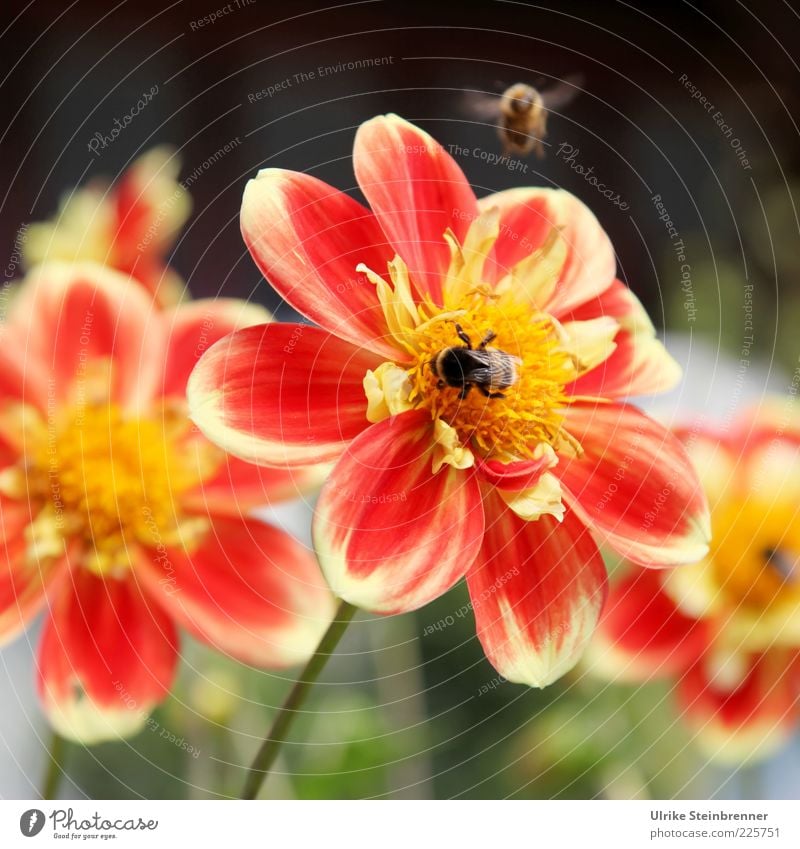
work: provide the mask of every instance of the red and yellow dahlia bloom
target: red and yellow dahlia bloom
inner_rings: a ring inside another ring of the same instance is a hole
[[[772,411],[747,415],[723,432],[705,428],[683,429],[676,432],[693,458],[711,505],[713,542],[708,556],[696,564],[667,572],[631,568],[614,584],[588,657],[591,669],[612,680],[639,682],[659,678],[672,679],[679,713],[709,757],[734,762],[765,756],[774,751],[798,725],[800,709],[800,430],[782,425]]]
[[[663,390],[678,378],[678,368],[659,343],[640,303],[616,277],[612,244],[591,212],[567,192],[528,187],[477,199],[459,166],[429,135],[394,115],[370,120],[357,132],[353,161],[358,182],[371,210],[310,175],[274,169],[263,171],[245,189],[241,219],[243,237],[260,269],[289,304],[318,325],[278,324],[247,328],[214,345],[199,361],[187,388],[192,418],[209,438],[237,456],[266,465],[336,462],[318,503],[312,531],[317,555],[336,595],[377,613],[396,613],[421,607],[467,576],[481,642],[491,662],[509,680],[543,686],[573,667],[594,628],[606,594],[606,573],[594,536],[639,561],[664,566],[697,560],[707,549],[707,505],[687,457],[676,438],[620,398]],[[498,398],[442,384],[431,365],[439,352],[461,344],[458,327],[476,343],[493,333],[489,351],[501,351],[519,377]],[[658,501],[658,517],[645,519]]]
[[[0,642],[17,636],[41,610],[47,614],[38,655],[38,685],[42,703],[53,726],[64,735],[90,743],[136,732],[170,688],[176,670],[179,626],[220,650],[252,664],[277,668],[301,662],[312,652],[333,615],[333,601],[311,553],[283,532],[243,514],[254,507],[296,495],[298,488],[314,484],[314,471],[261,469],[227,456],[198,433],[186,416],[185,382],[202,349],[232,330],[270,318],[263,309],[233,300],[198,301],[166,311],[156,309],[143,289],[126,276],[94,264],[54,264],[32,271],[21,285],[0,328]]]
[[[65,196],[56,215],[51,220],[32,224],[26,228],[23,246],[23,257],[28,268],[51,261],[92,261],[119,270],[139,281],[162,306],[174,305],[182,298],[184,283],[166,264],[165,257],[192,209],[189,193],[177,179],[180,161],[169,147],[157,147],[137,158],[112,186],[99,179]]]

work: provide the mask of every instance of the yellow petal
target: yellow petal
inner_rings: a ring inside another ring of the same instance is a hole
[[[771,506],[775,506],[781,501],[795,505],[800,501],[800,450],[794,440],[776,438],[750,452],[745,461],[744,484],[751,495],[758,494]]]
[[[567,257],[567,245],[557,228],[553,228],[542,246],[515,265],[511,270],[498,284],[496,292],[504,294],[509,293],[515,297],[523,296],[538,309],[543,309],[551,299]]]
[[[776,600],[769,608],[762,610],[738,607],[726,622],[724,633],[725,640],[744,650],[759,651],[775,646],[795,647],[800,643],[800,603],[794,594],[785,600]]]
[[[363,380],[363,384],[368,403],[366,417],[371,423],[376,423],[392,415],[396,415],[411,409],[413,406],[408,400],[410,385],[407,372],[403,369],[390,362],[385,362],[374,371],[368,370]]]
[[[356,271],[364,273],[375,286],[390,334],[402,345],[407,347],[413,339],[413,330],[419,325],[421,320],[413,294],[407,267],[398,255],[388,265],[391,284],[363,263],[357,264]]]
[[[720,588],[712,567],[708,560],[694,564],[681,566],[664,572],[664,589],[685,614],[695,618],[702,618],[719,613],[724,609],[724,600],[720,592]]]
[[[545,515],[551,515],[559,521],[563,520],[565,509],[562,500],[562,493],[560,480],[554,475],[546,471],[539,479],[534,487],[519,491],[496,490],[510,508],[525,521],[534,521]]]
[[[694,434],[684,441],[684,446],[698,474],[712,510],[722,498],[730,495],[731,489],[734,485],[737,466],[736,460],[728,450],[715,439],[701,434]]]
[[[559,325],[564,337],[562,348],[572,355],[580,372],[586,372],[603,362],[612,354],[616,347],[614,339],[620,329],[618,322],[609,316],[603,316],[592,320],[567,322]]]
[[[434,439],[435,443],[433,453],[432,469],[435,474],[446,464],[458,469],[466,469],[474,466],[474,455],[468,447],[462,444],[455,429],[443,420],[437,419],[434,424]]]
[[[722,641],[717,641],[712,647],[704,661],[709,679],[714,682],[715,688],[731,692],[737,688],[745,679],[751,667],[747,657],[738,647],[729,645]]]
[[[445,239],[450,244],[451,260],[446,279],[444,295],[445,303],[459,303],[479,284],[483,281],[483,268],[487,257],[490,253],[499,235],[499,208],[490,207],[479,215],[469,227],[463,246],[459,245],[452,232],[445,233]]]

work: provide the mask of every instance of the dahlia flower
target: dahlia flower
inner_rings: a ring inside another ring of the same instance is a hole
[[[667,572],[631,569],[613,587],[588,657],[592,670],[612,680],[637,682],[660,678],[673,679],[678,712],[708,756],[724,761],[736,762],[769,755],[796,729],[800,715],[800,564],[800,430],[783,425],[771,410],[746,415],[724,432],[706,428],[682,429],[677,432],[694,459],[711,505],[713,544],[707,557],[696,564]]]
[[[428,134],[394,115],[364,123],[357,133],[353,159],[357,180],[372,209],[307,174],[275,169],[263,170],[245,189],[241,218],[244,240],[260,269],[286,301],[315,324],[275,324],[245,328],[211,347],[199,361],[187,388],[192,418],[211,440],[241,458],[268,466],[336,462],[317,505],[313,528],[314,547],[331,588],[346,602],[383,614],[419,609],[466,575],[480,639],[490,661],[508,680],[544,686],[574,666],[597,621],[606,594],[606,573],[596,539],[641,562],[665,567],[698,559],[707,551],[707,505],[687,456],[675,437],[621,398],[659,391],[675,383],[679,369],[660,344],[640,303],[615,276],[615,257],[610,241],[589,209],[567,192],[533,188],[511,190],[477,200],[458,164]]]
[[[166,264],[165,257],[190,213],[191,203],[188,191],[176,180],[181,162],[170,148],[158,146],[137,158],[112,186],[99,179],[63,197],[58,214],[48,221],[35,223],[26,228],[23,246],[23,257],[28,268],[51,261],[93,261],[116,269],[136,278],[162,306],[174,305],[181,297],[185,285]]]
[[[34,270],[21,284],[2,326],[0,387],[0,642],[17,636],[41,610],[47,614],[38,654],[38,688],[45,711],[58,733],[87,743],[132,734],[144,724],[150,711],[170,691],[178,657],[178,626],[247,663],[277,668],[298,663],[310,655],[333,615],[333,602],[312,555],[283,532],[242,514],[255,506],[295,495],[298,489],[313,484],[316,472],[260,469],[228,457],[199,434],[186,416],[185,384],[194,361],[205,346],[238,327],[270,318],[262,309],[232,300],[198,301],[166,311],[155,309],[145,291],[128,277],[94,264],[53,264]]]

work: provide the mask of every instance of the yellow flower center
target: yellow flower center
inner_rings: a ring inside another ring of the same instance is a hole
[[[129,547],[137,543],[149,547],[185,544],[200,530],[201,521],[181,515],[180,496],[212,476],[219,462],[219,452],[205,441],[187,441],[189,420],[176,411],[165,409],[161,418],[131,418],[116,406],[90,405],[70,408],[35,428],[26,458],[28,497],[42,505],[37,517],[29,528],[29,542],[38,556],[59,555],[64,549],[64,540],[79,540],[83,545],[83,563],[99,574],[119,575],[131,565]]]
[[[565,387],[583,373],[604,361],[614,350],[619,324],[609,317],[562,323],[545,312],[567,254],[564,243],[555,230],[542,246],[515,266],[491,288],[484,278],[484,265],[499,234],[499,212],[490,208],[472,223],[462,246],[449,231],[444,236],[450,247],[451,261],[443,281],[443,306],[431,302],[417,303],[406,266],[398,256],[389,265],[390,284],[366,266],[358,266],[376,286],[388,328],[396,343],[411,355],[411,365],[386,362],[365,377],[364,386],[368,402],[367,417],[372,422],[411,409],[426,409],[436,425],[436,439],[442,449],[434,465],[444,461],[465,469],[472,461],[472,453],[504,461],[541,456],[544,449],[581,451],[580,445],[564,428],[565,408],[573,399],[566,394]]]
[[[725,598],[731,606],[763,611],[772,605],[795,601],[800,603],[800,524],[796,519],[796,507],[795,503],[777,504],[759,504],[752,499],[727,501],[719,505],[713,514],[714,542],[711,558],[714,581]]]
[[[564,407],[568,402],[563,386],[575,377],[574,359],[560,345],[555,327],[547,316],[533,314],[529,305],[505,299],[498,301],[477,293],[453,310],[439,310],[416,329],[415,348],[416,362],[407,372],[411,387],[409,402],[430,412],[432,418],[442,420],[455,429],[461,442],[468,443],[483,456],[531,457],[536,446],[543,441],[556,447],[566,437],[562,429]],[[495,336],[478,354],[480,366],[496,373],[501,382],[514,379],[510,386],[497,386],[482,372],[471,382],[470,363],[456,371],[456,385],[450,385],[436,369],[437,357],[452,348],[466,350],[466,343],[457,334],[457,325],[468,338],[474,350],[491,333]]]

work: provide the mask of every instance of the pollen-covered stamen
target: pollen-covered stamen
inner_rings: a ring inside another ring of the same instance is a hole
[[[29,499],[39,512],[27,531],[31,553],[38,557],[63,553],[65,539],[82,541],[85,565],[100,574],[117,575],[131,564],[128,548],[136,543],[151,547],[190,543],[199,529],[196,519],[182,515],[179,504],[181,495],[210,477],[218,466],[220,453],[204,440],[199,451],[187,439],[188,420],[167,410],[158,418],[129,418],[116,406],[92,405],[71,408],[38,429],[38,438],[29,446],[24,460]]]

